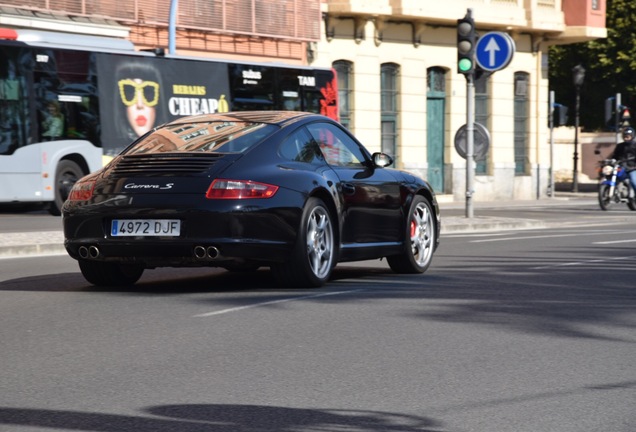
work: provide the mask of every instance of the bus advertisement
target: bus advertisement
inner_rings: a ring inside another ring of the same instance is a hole
[[[183,116],[219,112],[254,110],[291,110],[316,112],[338,120],[337,90],[335,72],[331,69],[263,63],[227,62],[203,58],[169,57],[135,50],[133,44],[124,40],[24,30],[0,29],[0,203],[21,202],[46,202],[51,214],[57,214],[76,180],[100,167],[133,141],[159,125]]]

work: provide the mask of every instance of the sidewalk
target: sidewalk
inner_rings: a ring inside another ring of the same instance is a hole
[[[562,205],[569,202],[575,204],[582,199],[595,200],[597,196],[596,192],[582,192],[578,193],[564,192],[557,192],[555,197],[532,200],[503,201],[482,201],[473,203],[473,218],[466,218],[466,203],[457,201],[445,202],[443,198],[439,201],[442,217],[442,225],[441,234],[472,232],[479,232],[503,230],[541,228],[548,226],[547,222],[541,219],[513,218],[486,216],[480,214],[482,209],[509,209],[525,207],[541,207],[555,205]],[[452,216],[447,215],[449,210],[455,210]]]
[[[446,197],[440,197],[439,203],[442,215],[442,235],[453,233],[480,232],[502,230],[540,228],[546,226],[546,222],[538,219],[505,218],[479,215],[479,209],[490,208],[508,208],[526,206],[542,206],[554,204],[562,204],[567,201],[583,198],[596,198],[596,193],[581,193],[577,194],[557,192],[556,197],[536,200],[484,202],[473,202],[474,213],[472,218],[465,217],[465,202],[451,201]],[[60,230],[36,232],[4,233],[0,234],[0,259],[6,258],[35,255],[61,255],[66,254],[63,244],[64,239],[61,227]],[[445,211],[454,210],[452,215],[445,215]]]

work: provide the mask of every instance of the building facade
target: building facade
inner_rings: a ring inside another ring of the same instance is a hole
[[[456,23],[470,8],[479,34],[497,31],[509,33],[515,44],[515,54],[507,68],[488,75],[482,75],[475,81],[475,120],[489,131],[489,146],[475,166],[474,198],[478,200],[530,199],[546,195],[549,182],[550,166],[547,118],[548,110],[547,48],[552,44],[566,44],[606,37],[605,18],[605,0],[447,0],[443,3],[418,0],[160,0],[137,0],[130,2],[79,0],[24,0],[0,2],[0,27],[25,28],[128,39],[140,50],[163,50],[170,55],[199,56],[226,59],[244,59],[333,68],[337,71],[341,121],[372,151],[385,151],[393,156],[396,166],[427,178],[438,193],[460,201],[466,194],[466,162],[455,148],[455,132],[466,123],[466,79],[457,72]]]
[[[461,200],[466,195],[466,162],[455,148],[455,133],[466,121],[466,80],[457,71],[457,19],[464,16],[470,7],[479,34],[496,31],[509,33],[517,48],[511,62],[505,69],[477,78],[475,84],[475,120],[490,132],[490,145],[483,159],[475,162],[474,197],[479,200],[528,199],[546,195],[550,176],[548,113],[547,49],[552,44],[576,43],[606,36],[604,0],[447,0],[443,4],[411,0],[332,0],[323,4],[325,30],[316,48],[315,61],[322,65],[334,64],[339,74],[341,117],[366,145],[393,154],[398,167],[423,175],[440,194],[452,194],[455,200]]]

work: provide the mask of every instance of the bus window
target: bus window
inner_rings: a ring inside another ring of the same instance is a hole
[[[280,70],[278,80],[279,86],[278,90],[280,99],[282,104],[282,109],[292,111],[299,111],[303,110],[301,92],[301,88],[299,84],[299,79],[300,71],[294,69]]]
[[[88,140],[96,146],[100,146],[97,92],[95,73],[95,62],[92,54],[85,52],[76,52],[52,50],[41,50],[36,53],[36,67],[34,75],[34,86],[37,96],[37,106],[39,130],[38,141],[50,141],[62,139],[79,139]]]
[[[304,98],[304,110],[310,112],[321,114],[324,113],[320,110],[322,110],[321,100],[323,100],[322,95],[319,91],[314,91],[308,90],[303,92]]]
[[[50,141],[62,138],[64,131],[64,116],[61,111],[60,105],[57,100],[50,100],[46,106],[46,110],[43,114],[43,121],[41,122],[42,128],[42,140],[50,140]]]
[[[279,109],[274,98],[275,74],[275,69],[270,67],[238,64],[229,65],[230,88],[232,93],[230,109],[234,111],[259,110],[270,110]]]
[[[25,146],[29,141],[30,120],[25,68],[21,65],[21,49],[11,46],[0,47],[0,155],[12,154],[17,148]]]

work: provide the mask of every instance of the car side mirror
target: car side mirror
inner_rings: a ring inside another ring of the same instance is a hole
[[[372,154],[372,158],[375,165],[375,166],[380,167],[385,167],[390,165],[393,163],[393,159],[387,154],[380,152],[376,152]]]

